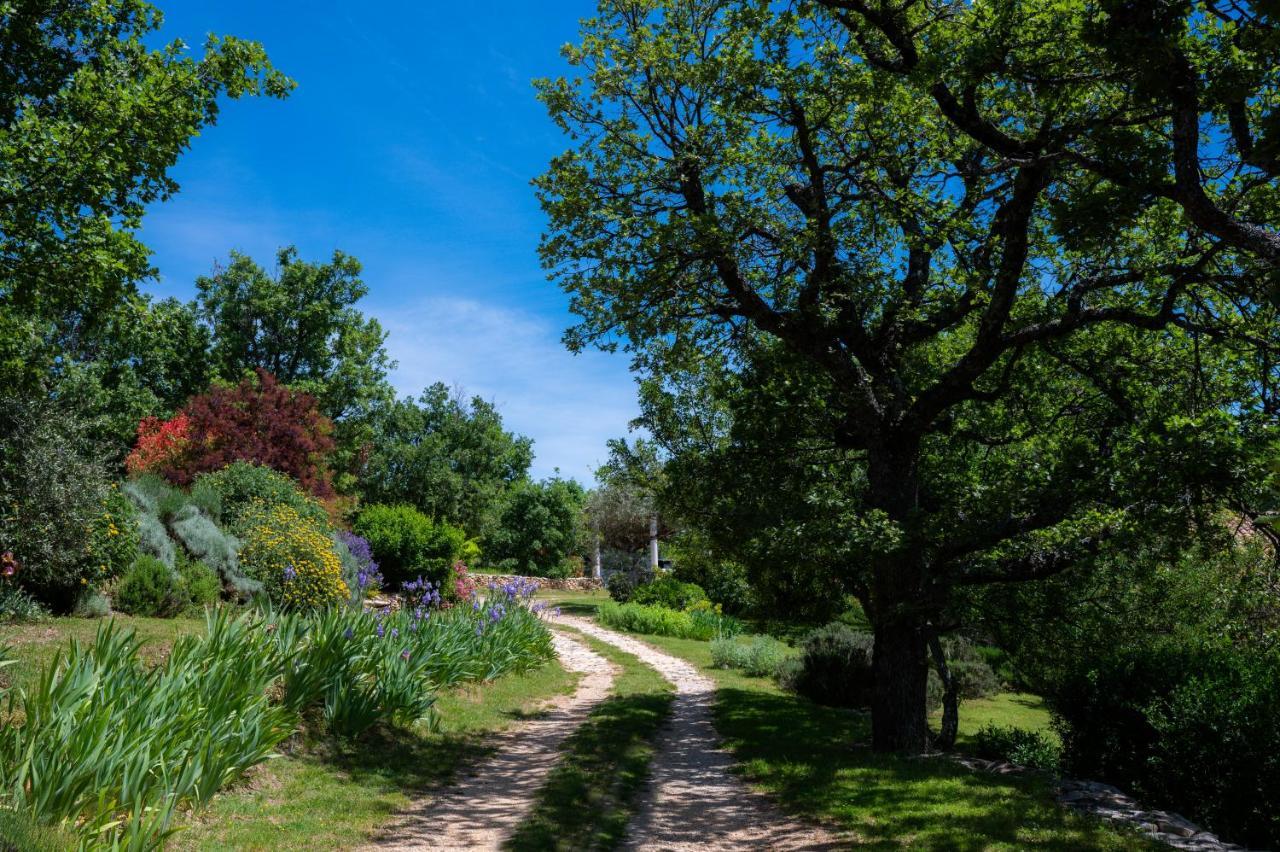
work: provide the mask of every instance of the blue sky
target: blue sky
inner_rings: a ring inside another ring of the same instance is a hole
[[[300,83],[289,100],[226,103],[218,124],[199,137],[174,171],[182,191],[149,212],[142,234],[161,273],[151,292],[190,299],[194,280],[235,248],[268,264],[279,246],[296,244],[306,259],[326,259],[336,247],[361,259],[370,293],[362,306],[389,330],[388,348],[400,366],[391,378],[400,394],[414,394],[437,380],[497,402],[509,427],[536,440],[534,476],[547,476],[556,468],[587,483],[604,456],[604,440],[624,434],[637,409],[626,357],[593,352],[572,357],[559,340],[571,321],[565,295],[545,279],[535,252],[544,221],[528,182],[568,145],[533,96],[530,80],[567,72],[558,48],[576,37],[578,20],[594,13],[594,2],[479,0],[463,4],[436,2],[248,2],[244,0],[155,0],[167,17],[162,36],[183,39],[197,49],[210,31],[262,41],[276,66]]]

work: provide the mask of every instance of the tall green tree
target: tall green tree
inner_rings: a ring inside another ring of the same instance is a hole
[[[523,575],[557,577],[568,576],[568,561],[580,540],[580,526],[586,494],[575,480],[565,480],[557,477],[539,482],[523,479],[507,489],[500,499],[483,541],[483,551],[486,561],[505,571]]]
[[[496,509],[497,501],[509,487],[525,478],[533,459],[532,440],[506,430],[496,406],[476,396],[468,402],[439,382],[426,389],[418,400],[400,399],[379,411],[370,452],[361,477],[361,488],[368,501],[411,504],[431,517],[462,527],[472,537],[480,535]]]
[[[87,334],[69,336],[58,346],[62,354],[51,376],[50,388],[53,396],[91,422],[108,451],[117,454],[115,460],[134,443],[138,423],[146,416],[168,416],[180,408],[189,398],[208,389],[212,374],[209,356],[210,338],[207,328],[201,324],[193,305],[170,298],[153,302],[148,296],[133,296],[102,322],[95,323]]]
[[[882,68],[841,18],[815,7],[721,0],[606,0],[567,55],[578,76],[539,84],[550,114],[576,142],[537,183],[551,225],[541,251],[583,322],[569,333],[572,347],[625,345],[650,383],[643,397],[650,428],[672,451],[671,481],[702,482],[698,494],[744,547],[775,555],[798,575],[818,567],[815,586],[859,597],[876,633],[872,744],[878,750],[921,752],[929,745],[925,706],[927,646],[948,621],[957,588],[1038,580],[1156,527],[1174,532],[1244,477],[1265,413],[1243,349],[1274,344],[1278,326],[1260,298],[1257,254],[1188,218],[1175,198],[1148,194],[1107,222],[1104,208],[1073,203],[1095,179],[1065,159],[998,155],[955,124],[917,77]],[[938,55],[970,49],[964,27],[936,29]],[[1051,55],[1058,40],[1010,20],[1029,50]],[[1051,142],[1055,128],[1030,122],[1024,130],[1032,147]],[[1007,97],[1037,97],[1034,79]],[[921,10],[968,5],[910,3]]]
[[[1280,8],[1271,0],[1126,0],[998,0],[980,3],[905,0],[818,0],[853,36],[849,53],[933,101],[936,119],[947,122],[990,155],[1074,171],[1072,186],[1057,199],[1077,228],[1100,232],[1132,223],[1155,198],[1172,203],[1193,226],[1254,260],[1279,296],[1280,232],[1276,226],[1280,164],[1280,78]]]
[[[107,318],[151,271],[146,247],[136,238],[146,205],[172,195],[179,188],[168,172],[194,136],[217,120],[221,99],[254,95],[285,96],[294,83],[272,68],[261,45],[231,37],[209,36],[202,55],[193,56],[180,41],[152,48],[163,18],[158,10],[142,0],[21,0],[0,5],[0,376],[8,386],[36,384],[59,355],[56,344],[68,328],[86,326]]]
[[[199,312],[209,326],[213,340],[212,357],[219,376],[230,382],[257,370],[265,370],[282,383],[315,396],[327,416],[336,421],[366,415],[372,406],[390,397],[385,375],[394,366],[383,347],[387,336],[376,319],[367,317],[354,306],[368,293],[358,260],[337,250],[327,264],[302,260],[293,246],[278,251],[275,270],[269,273],[246,255],[232,251],[229,264],[196,281]]]

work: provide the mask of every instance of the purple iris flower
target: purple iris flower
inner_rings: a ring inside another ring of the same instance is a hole
[[[291,565],[285,567],[283,574],[285,581],[291,581],[297,578],[297,570]]]

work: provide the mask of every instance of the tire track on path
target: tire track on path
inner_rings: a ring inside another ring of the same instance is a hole
[[[462,773],[452,786],[430,793],[390,823],[366,849],[373,850],[499,850],[533,808],[538,791],[557,762],[563,742],[585,721],[592,709],[610,694],[616,670],[608,661],[581,642],[561,632],[553,632],[553,640],[560,662],[567,670],[583,674],[572,696],[561,696],[548,703],[546,715],[519,724],[494,736],[491,742],[498,750],[489,758]]]
[[[675,686],[677,693],[669,720],[657,740],[649,781],[639,810],[630,827],[624,849],[681,852],[728,852],[732,850],[833,850],[849,848],[849,844],[823,828],[805,824],[783,814],[771,798],[755,790],[732,773],[733,760],[722,744],[711,720],[716,684],[686,661],[660,651],[639,640],[602,627],[588,619],[560,615],[556,620],[631,654],[652,667]]]

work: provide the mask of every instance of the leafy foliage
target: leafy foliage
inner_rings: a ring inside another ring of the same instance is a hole
[[[995,725],[989,723],[978,730],[974,739],[976,751],[980,757],[992,760],[1004,760],[1017,765],[1053,771],[1058,770],[1061,757],[1059,745],[1042,732]]]
[[[452,393],[441,383],[427,388],[418,400],[401,399],[379,411],[368,459],[361,476],[361,488],[369,502],[411,505],[429,516],[463,528],[472,537],[479,535],[493,514],[504,491],[526,476],[533,457],[531,440],[504,430],[502,419],[493,404],[476,397],[467,402]]]
[[[875,680],[872,659],[874,640],[871,635],[856,631],[841,622],[833,622],[810,633],[803,642],[799,668],[791,672],[793,680],[785,685],[800,694],[821,704],[840,707],[860,708],[870,706]]]
[[[1141,646],[1099,647],[1089,648],[1048,697],[1060,725],[1065,767],[1074,774],[1104,778],[1152,804],[1176,809],[1232,841],[1262,848],[1280,843],[1280,824],[1270,803],[1280,794],[1280,721],[1275,712],[1275,697],[1280,689],[1280,657],[1275,650],[1261,651],[1187,639],[1157,638]]]
[[[155,34],[161,23],[160,11],[142,1],[76,2],[10,4],[0,18],[0,38],[12,59],[0,75],[0,260],[0,385],[30,390],[53,368],[62,340],[102,322],[150,272],[147,249],[136,238],[147,205],[165,199],[178,189],[168,171],[201,129],[216,122],[222,97],[284,96],[294,84],[271,67],[261,45],[229,36],[209,35],[202,55],[193,55],[181,41],[159,44]]]
[[[188,450],[163,468],[165,476],[179,485],[188,485],[200,474],[218,471],[239,460],[271,468],[292,478],[311,494],[320,497],[332,494],[329,456],[333,450],[332,423],[318,411],[314,397],[285,388],[270,374],[261,371],[256,378],[247,378],[234,386],[215,386],[206,394],[192,398],[177,417],[187,418]]]
[[[671,609],[661,606],[632,603],[620,604],[613,601],[605,601],[598,610],[599,620],[605,625],[630,632],[702,640],[734,636],[742,632],[743,628],[740,622],[711,608],[697,608],[685,611]]]
[[[328,264],[300,260],[297,249],[291,246],[278,251],[274,276],[245,255],[232,251],[230,263],[196,280],[198,310],[212,332],[212,357],[220,378],[236,382],[245,375],[264,371],[286,386],[315,397],[323,414],[334,420],[363,412],[386,395],[386,373],[393,366],[382,347],[386,336],[376,320],[365,318],[354,306],[369,290],[360,279],[361,266],[355,258],[336,251]]]
[[[670,576],[662,576],[649,582],[636,586],[630,596],[630,601],[640,604],[664,606],[671,609],[684,610],[708,599],[703,589],[695,584],[682,582]]]
[[[494,520],[484,539],[484,552],[487,560],[503,570],[514,574],[551,577],[568,575],[567,561],[577,544],[581,511],[585,496],[577,482],[557,478],[540,482],[522,481],[512,486],[502,497]]]
[[[1138,52],[1080,47],[1094,23],[1119,41],[1133,34],[1164,58],[1183,56],[1158,74],[1166,95],[1198,88],[1198,46],[1229,68],[1246,67],[1217,30],[1266,28],[1205,14],[1167,10],[1168,31],[1126,6],[1115,20],[1136,18],[1134,32],[1082,3],[976,4],[940,14],[938,4],[827,4],[662,0],[639,10],[628,2],[605,2],[565,53],[575,75],[539,83],[540,97],[573,144],[536,183],[550,223],[541,252],[582,321],[567,337],[573,347],[627,348],[643,377],[641,421],[668,455],[662,496],[681,518],[694,518],[724,559],[745,566],[761,594],[837,608],[856,595],[873,621],[879,678],[873,702],[873,745],[880,751],[922,751],[928,743],[926,637],[968,585],[1038,580],[1108,549],[1131,549],[1150,536],[1201,529],[1218,501],[1247,493],[1268,438],[1277,321],[1264,278],[1277,256],[1272,178],[1238,181],[1199,145],[1197,106],[1172,135],[1182,154],[1138,176],[1130,169],[1171,144],[1165,112],[1112,80],[1113,62],[1129,81]],[[1094,128],[1112,96],[1124,121],[1096,137],[1078,137],[1076,120]],[[1074,41],[1065,62],[1043,21],[1058,21]],[[1068,104],[1040,100],[1035,82],[1044,79]],[[1258,117],[1247,98],[1237,104],[1247,130]],[[1273,84],[1250,72],[1252,84],[1268,92]],[[986,115],[1017,116],[996,127]]]
[[[328,519],[324,508],[301,490],[289,476],[266,466],[245,461],[236,461],[216,471],[198,475],[191,487],[191,499],[216,521],[224,525],[235,534],[243,534],[245,513],[256,504],[289,506],[302,516],[322,526],[327,525]]]
[[[74,415],[46,403],[11,398],[0,402],[0,552],[10,552],[16,561],[18,585],[56,613],[69,611],[84,590],[109,579],[131,564],[138,537],[129,509],[113,490],[99,449],[88,433],[87,424]]]
[[[463,531],[448,524],[435,522],[409,505],[390,506],[374,504],[364,508],[355,520],[354,531],[366,540],[381,570],[389,583],[398,584],[410,581],[420,575],[437,584],[447,584],[451,567],[460,557],[466,539]]]

